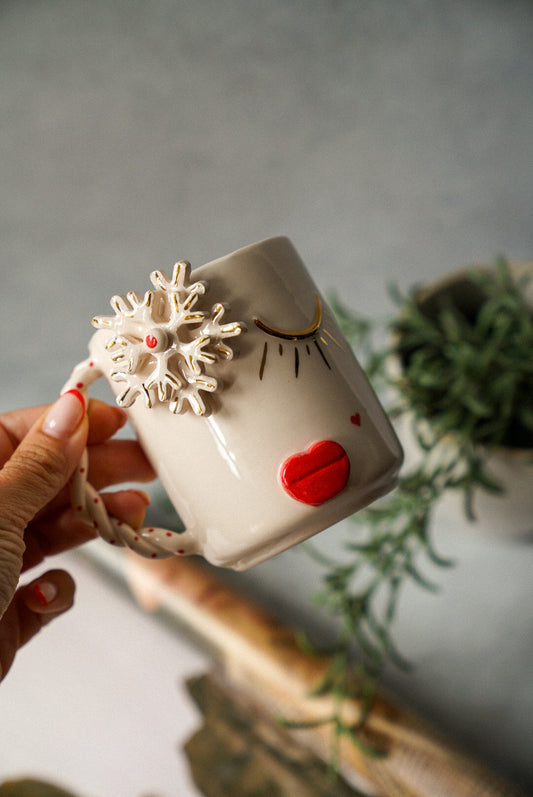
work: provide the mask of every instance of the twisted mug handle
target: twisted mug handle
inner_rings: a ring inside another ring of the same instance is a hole
[[[195,541],[189,531],[178,532],[156,527],[146,527],[136,530],[123,521],[110,516],[103,500],[99,493],[88,481],[88,452],[85,448],[81,459],[69,483],[71,502],[73,508],[79,518],[94,528],[100,537],[110,544],[119,547],[126,547],[146,558],[158,559],[197,553]],[[87,402],[89,386],[104,374],[93,359],[87,359],[76,366],[61,393],[74,389],[79,391]]]

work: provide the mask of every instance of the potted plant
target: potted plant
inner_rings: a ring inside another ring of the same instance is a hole
[[[511,266],[502,258],[492,267],[469,269],[446,278],[434,286],[414,289],[404,296],[393,290],[396,312],[380,323],[356,315],[334,297],[330,301],[346,336],[397,427],[408,455],[396,490],[351,518],[356,526],[337,558],[319,549],[316,542],[303,545],[323,568],[323,586],[317,598],[335,620],[335,639],[313,696],[329,695],[325,717],[297,722],[283,718],[288,726],[301,729],[331,724],[338,744],[345,737],[369,756],[387,755],[368,722],[387,663],[409,666],[394,644],[394,622],[404,585],[411,581],[430,591],[437,588],[424,575],[424,564],[431,562],[445,568],[453,564],[436,552],[432,538],[432,520],[437,506],[458,497],[469,528],[484,527],[483,501],[501,502],[507,527],[517,505],[518,484],[533,485],[533,265]],[[188,579],[185,560],[155,563],[135,560],[135,566],[145,571],[157,566],[156,579],[176,578],[175,590],[179,595]],[[515,527],[531,531],[533,512],[531,489],[520,495],[522,510]],[[346,697],[358,706],[357,712],[342,710]],[[303,649],[309,644],[303,634],[297,635]],[[143,592],[142,579],[136,581],[136,594]],[[181,596],[176,606],[186,606]],[[513,478],[505,479],[509,467]],[[197,574],[189,578],[197,585]],[[167,504],[161,498],[159,510]]]
[[[389,661],[408,666],[395,649],[392,628],[402,587],[411,580],[428,589],[435,589],[423,574],[424,557],[441,566],[451,565],[434,550],[431,531],[435,507],[462,505],[464,521],[473,528],[506,534],[533,535],[533,288],[531,264],[510,265],[501,257],[493,267],[472,268],[452,275],[431,286],[411,290],[408,295],[392,292],[397,311],[389,320],[376,324],[358,316],[333,297],[332,306],[362,365],[394,419],[407,456],[397,490],[352,518],[359,528],[346,544],[344,553],[336,561],[307,544],[308,551],[325,567],[320,600],[340,622],[331,667],[319,690],[336,694],[340,703],[346,694],[360,698],[363,708],[356,727],[337,728],[364,746],[366,718],[371,709],[385,667]]]

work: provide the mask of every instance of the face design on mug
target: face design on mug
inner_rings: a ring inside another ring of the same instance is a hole
[[[206,305],[204,296],[208,289],[209,282],[191,280],[190,263],[181,261],[175,265],[171,278],[161,270],[150,274],[153,288],[142,296],[132,291],[125,296],[114,296],[111,301],[116,316],[97,316],[92,325],[110,332],[105,347],[111,359],[110,379],[122,384],[122,391],[117,397],[118,406],[129,407],[139,398],[150,411],[155,404],[165,404],[172,413],[179,414],[191,409],[198,416],[210,415],[211,409],[204,395],[220,390],[216,376],[219,361],[233,359],[233,352],[226,340],[246,332],[248,324],[231,319],[231,304]],[[273,326],[267,318],[257,314],[246,320],[259,332],[260,349],[256,367],[256,378],[260,385],[273,378],[276,392],[294,390],[294,401],[300,410],[309,399],[306,376],[311,367],[315,380],[331,380],[330,391],[335,394],[338,374],[332,349],[347,353],[347,345],[337,329],[329,310],[316,292],[309,309],[309,322],[295,328],[290,324]],[[290,498],[316,508],[339,495],[348,484],[351,466],[349,454],[338,440],[313,436],[313,430],[306,427],[304,433],[309,435],[301,448],[287,457],[285,450],[273,466],[277,471],[277,484]],[[346,414],[346,422],[353,429],[361,426],[361,413],[356,407]],[[240,368],[253,368],[251,359],[247,365],[239,363],[232,364],[233,379],[238,382]],[[229,310],[230,322],[221,323]],[[291,377],[287,383],[287,367]]]
[[[324,336],[327,335],[333,343],[342,348],[340,344],[328,329],[322,329],[322,301],[317,293],[315,315],[311,324],[303,329],[291,330],[280,329],[269,325],[258,317],[254,319],[255,325],[269,336],[278,341],[277,346],[278,353],[281,357],[284,352],[283,344],[288,341],[304,343],[307,356],[311,356],[311,346],[316,349],[328,369],[332,369],[322,347],[329,344]],[[259,370],[259,379],[263,379],[265,369],[269,352],[269,341],[265,341]],[[294,375],[298,378],[301,358],[299,346],[294,346]]]
[[[314,442],[305,450],[294,453],[282,462],[279,471],[279,479],[282,487],[291,498],[311,506],[319,506],[340,494],[347,485],[350,473],[350,459],[344,447],[334,440],[327,439]],[[325,379],[335,366],[327,348],[333,345],[344,351],[345,347],[337,338],[326,321],[320,296],[316,293],[314,316],[308,326],[296,329],[275,327],[258,317],[254,318],[255,326],[265,334],[258,374],[259,380],[263,380],[267,366],[277,368],[279,357],[288,357],[292,360],[294,377],[297,381],[308,358],[318,357],[325,370]],[[356,410],[350,417],[350,423],[357,427],[361,427],[361,415]]]

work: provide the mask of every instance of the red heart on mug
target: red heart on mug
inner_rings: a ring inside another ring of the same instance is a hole
[[[334,441],[327,440],[314,443],[306,451],[290,456],[281,466],[280,475],[283,486],[287,493],[297,500],[312,506],[318,506],[339,494],[344,488],[348,480],[350,469],[350,461],[343,447]]]
[[[361,417],[359,412],[358,412],[353,415],[352,415],[350,419],[353,425],[361,426]]]

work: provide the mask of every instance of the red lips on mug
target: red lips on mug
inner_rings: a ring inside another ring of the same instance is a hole
[[[347,453],[339,443],[329,440],[324,440],[311,445],[306,451],[290,456],[282,465],[280,471],[281,482],[286,492],[295,499],[311,506],[318,506],[333,498],[343,490],[347,483],[350,470],[350,462]]]

